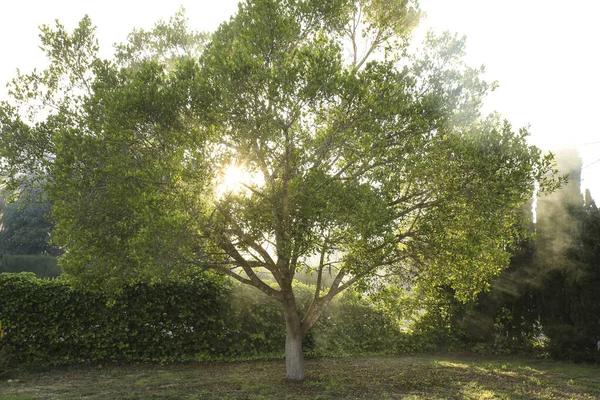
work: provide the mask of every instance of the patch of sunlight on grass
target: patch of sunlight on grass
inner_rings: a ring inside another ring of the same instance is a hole
[[[485,389],[481,387],[474,382],[470,382],[461,387],[462,397],[466,399],[480,400],[495,399],[501,398],[497,394],[490,390]]]
[[[514,371],[507,371],[501,370],[499,371],[495,371],[496,374],[503,376],[513,377],[517,377],[519,375]]]
[[[538,377],[534,376],[527,376],[527,380],[535,385],[540,386],[542,385],[542,382]]]
[[[533,368],[529,366],[524,366],[520,368],[521,370],[529,372],[540,375],[544,375],[545,373],[545,372],[538,369]]]
[[[469,365],[462,363],[457,363],[445,361],[437,361],[434,363],[440,366],[453,368],[468,369],[469,367]]]
[[[474,366],[472,367],[474,371],[480,373],[484,375],[487,375],[491,373],[494,373],[495,371],[494,369],[489,367],[490,366]]]

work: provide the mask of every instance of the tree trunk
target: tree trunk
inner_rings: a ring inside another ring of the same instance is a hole
[[[285,349],[286,371],[286,378],[293,380],[303,380],[305,377],[305,370],[302,346],[303,336],[299,315],[294,301],[293,303],[287,302],[284,303],[284,311],[286,323],[286,340]]]

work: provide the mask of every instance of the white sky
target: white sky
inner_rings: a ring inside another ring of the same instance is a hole
[[[584,165],[582,185],[590,189],[600,204],[600,125],[597,120],[600,115],[600,30],[600,0],[572,0],[568,2],[551,0],[420,0],[422,8],[427,14],[418,34],[431,27],[438,32],[448,30],[467,36],[467,62],[473,66],[486,65],[488,81],[499,80],[500,87],[488,97],[485,110],[498,111],[516,127],[531,125],[532,143],[550,151],[561,147],[575,147],[579,149]],[[172,16],[181,4],[185,7],[192,26],[210,32],[237,10],[237,0],[179,0],[156,2],[143,0],[0,0],[0,100],[8,96],[3,84],[15,76],[16,68],[26,73],[36,66],[44,66],[44,57],[39,49],[38,24],[52,24],[56,18],[71,30],[86,13],[96,26],[103,57],[111,56],[113,42],[122,42],[134,27],[151,28],[156,20]]]

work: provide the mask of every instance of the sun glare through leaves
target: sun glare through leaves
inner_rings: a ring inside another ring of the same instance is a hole
[[[264,185],[264,179],[257,173],[253,173],[241,166],[236,164],[232,164],[224,168],[219,178],[219,182],[216,188],[216,192],[217,198],[221,198],[226,195],[231,194],[243,194],[251,192],[251,191]]]

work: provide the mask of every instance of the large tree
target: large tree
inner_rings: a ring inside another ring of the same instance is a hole
[[[51,60],[49,70],[19,76],[12,84],[13,102],[0,108],[0,126],[4,174],[14,186],[33,170],[46,179],[56,225],[55,237],[66,253],[60,260],[67,272],[85,281],[117,282],[151,277],[185,268],[187,274],[213,268],[280,301],[287,325],[286,364],[288,378],[304,379],[302,340],[334,297],[353,284],[368,285],[388,282],[425,289],[441,284],[450,286],[458,298],[465,299],[486,288],[489,278],[507,264],[520,206],[531,197],[536,181],[545,189],[553,185],[551,158],[526,143],[527,131],[516,132],[496,115],[481,119],[479,111],[482,96],[492,87],[480,79],[481,69],[470,69],[461,62],[464,42],[451,35],[429,36],[418,56],[409,56],[408,38],[420,15],[416,2],[407,0],[252,0],[240,5],[237,14],[217,29],[198,58],[144,56],[144,35],[122,47],[118,62],[97,59],[92,25],[87,17],[71,35],[61,26],[42,29],[43,47]],[[317,276],[312,302],[300,309],[294,294],[294,278],[300,270]],[[333,275],[330,285],[323,285],[325,273]],[[237,169],[237,185],[230,178]]]

